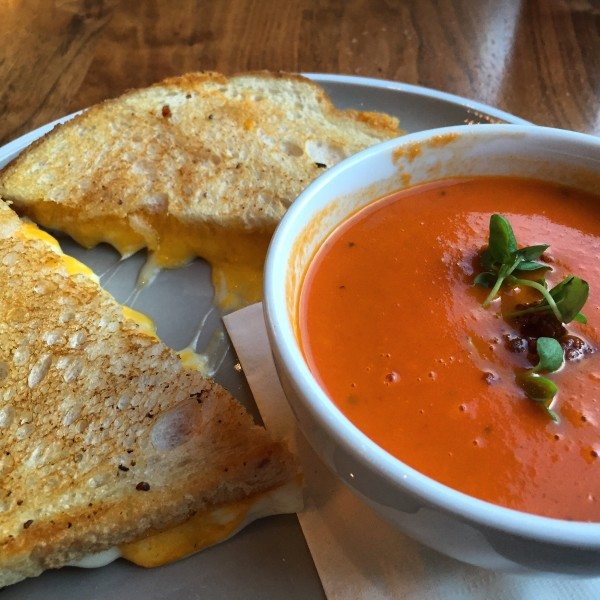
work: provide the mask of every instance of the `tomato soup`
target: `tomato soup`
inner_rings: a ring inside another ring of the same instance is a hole
[[[370,204],[333,232],[314,257],[303,283],[298,312],[298,332],[307,363],[324,390],[346,417],[382,448],[417,470],[446,485],[486,501],[532,513],[569,520],[600,522],[600,197],[534,180],[503,177],[481,177],[433,182],[405,190]],[[512,225],[519,247],[545,243],[551,245],[542,258],[553,268],[544,275],[551,286],[572,272],[590,283],[590,294],[584,309],[588,324],[573,322],[566,324],[569,336],[580,341],[573,352],[566,348],[564,367],[549,376],[559,388],[551,407],[560,419],[556,424],[536,401],[530,400],[516,382],[514,373],[532,367],[532,353],[512,321],[501,316],[525,298],[523,289],[506,287],[488,308],[481,306],[490,290],[473,285],[482,249],[487,245],[491,214],[502,213]]]

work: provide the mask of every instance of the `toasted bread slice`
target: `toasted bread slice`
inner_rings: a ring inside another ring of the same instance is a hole
[[[269,239],[281,216],[302,190],[327,167],[364,148],[400,134],[397,120],[384,114],[336,109],[320,87],[301,76],[260,72],[228,77],[215,73],[193,73],[168,79],[150,87],[130,92],[96,106],[54,130],[8,165],[0,176],[0,194],[14,203],[15,209],[43,225],[66,232],[87,248],[105,240],[126,255],[146,246],[159,266],[178,266],[195,256],[203,256],[217,268],[216,279],[218,295],[222,296],[222,280],[239,285],[238,293],[250,301],[260,298],[261,270]]]
[[[198,372],[184,368],[176,354],[157,339],[145,319],[121,305],[101,289],[89,269],[63,254],[55,240],[32,225],[24,223],[0,200],[0,541],[0,587],[125,543],[122,555],[148,557],[148,549],[128,543],[153,534],[160,543],[175,543],[161,532],[194,516],[196,526],[213,528],[200,537],[203,546],[225,538],[246,521],[256,499],[263,505],[279,487],[295,488],[295,509],[299,503],[296,465],[285,445],[272,439],[224,389]],[[193,551],[194,544],[185,546],[145,562],[155,565]],[[218,522],[209,518],[221,510]]]

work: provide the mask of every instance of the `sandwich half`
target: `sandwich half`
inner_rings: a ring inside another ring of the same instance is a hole
[[[320,87],[302,76],[259,72],[228,77],[208,72],[172,77],[145,89],[134,90],[92,108],[49,133],[6,167],[0,176],[0,195],[13,202],[16,210],[42,225],[65,232],[88,249],[103,241],[113,245],[124,256],[146,247],[152,253],[152,266],[178,267],[197,255],[211,261],[217,300],[227,309],[261,298],[262,268],[269,240],[279,220],[300,192],[325,169],[366,147],[401,134],[397,120],[385,114],[336,109]]]
[[[272,439],[222,387],[183,365],[176,354],[157,339],[150,319],[120,304],[99,286],[90,269],[62,253],[56,241],[31,223],[22,222],[7,204],[0,200],[0,587],[69,564],[89,564],[122,556],[144,566],[161,565],[225,539],[250,520],[266,514],[297,511],[301,505],[299,478],[295,461],[283,443]]]

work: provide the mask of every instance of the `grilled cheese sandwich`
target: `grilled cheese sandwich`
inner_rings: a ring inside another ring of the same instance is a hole
[[[0,194],[13,203],[18,211],[47,227],[65,232],[88,249],[104,241],[114,246],[124,257],[146,247],[151,253],[151,267],[142,273],[142,281],[148,280],[153,269],[177,267],[198,256],[211,262],[217,303],[226,310],[259,300],[262,294],[262,267],[271,235],[285,211],[301,191],[326,168],[368,146],[400,134],[397,120],[383,114],[336,109],[319,85],[296,75],[261,72],[228,77],[215,73],[192,73],[166,80],[148,88],[133,91],[92,108],[51,132],[5,168],[0,177]]]
[[[5,305],[0,313],[0,421],[2,453],[0,463],[0,587],[38,573],[47,568],[80,563],[84,566],[122,556],[142,566],[155,566],[181,558],[227,538],[255,518],[275,512],[297,511],[301,504],[300,485],[294,462],[284,446],[270,439],[226,392],[188,367],[158,340],[152,320],[143,314],[119,304],[101,289],[89,268],[62,253],[57,241],[31,223],[22,223],[6,205],[0,201],[0,280]],[[40,535],[44,540],[44,551],[36,550]]]

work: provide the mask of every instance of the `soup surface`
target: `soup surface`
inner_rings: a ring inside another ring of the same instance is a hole
[[[303,284],[298,313],[299,335],[309,367],[338,408],[373,441],[415,469],[453,488],[482,499],[516,509],[562,519],[600,522],[600,198],[535,180],[483,177],[439,181],[408,189],[367,206],[334,231],[315,256]],[[568,323],[568,333],[586,342],[585,353],[571,353],[561,370],[548,376],[560,387],[552,405],[561,420],[556,424],[536,401],[529,400],[514,380],[517,370],[532,367],[532,355],[521,345],[514,323],[500,316],[518,303],[537,299],[536,292],[508,288],[486,309],[481,305],[490,290],[472,285],[479,270],[479,254],[487,244],[491,214],[502,213],[511,223],[519,245],[551,244],[542,259],[553,266],[545,279],[553,286],[570,272],[590,282],[590,296],[583,310],[589,323]]]

